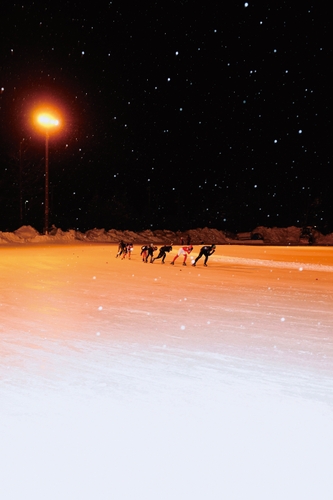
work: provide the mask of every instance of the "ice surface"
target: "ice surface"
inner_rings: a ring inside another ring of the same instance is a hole
[[[179,247],[166,257],[166,265],[141,263],[139,247],[134,246],[131,260],[115,258],[116,244],[71,243],[55,245],[36,244],[0,248],[0,422],[1,426],[0,469],[1,500],[39,499],[210,499],[333,499],[332,465],[333,461],[333,311],[333,249],[325,247],[273,247],[219,246],[204,269],[202,259],[195,267],[183,267],[179,258],[174,267],[168,264]]]

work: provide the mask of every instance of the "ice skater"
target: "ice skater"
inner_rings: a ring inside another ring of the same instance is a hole
[[[153,261],[153,254],[157,249],[157,247],[152,244],[148,245],[146,245],[141,247],[141,253],[143,262],[147,263],[149,258],[150,258],[150,263],[154,262]]]
[[[122,260],[126,258],[126,255],[130,261],[131,257],[131,253],[133,250],[133,244],[131,243],[127,243],[123,251],[122,257],[121,261]]]
[[[142,258],[142,261],[146,263],[147,263],[148,254],[148,250],[149,246],[147,245],[143,245],[141,248],[141,252],[140,254]]]
[[[216,248],[216,245],[214,244],[210,246],[204,246],[201,248],[199,253],[197,257],[192,264],[192,266],[196,266],[197,261],[203,256],[205,256],[204,262],[204,266],[207,267],[207,265],[208,257],[214,253]]]
[[[122,240],[120,240],[118,247],[118,252],[117,250],[116,258],[122,255],[126,246],[126,243]]]
[[[157,257],[153,258],[153,262],[158,259],[162,258],[162,259],[161,263],[164,264],[165,262],[166,254],[173,250],[171,245],[168,246],[166,245],[164,246],[162,246],[159,250],[159,255],[158,253]]]
[[[187,256],[192,252],[193,248],[193,246],[191,245],[189,246],[183,246],[179,249],[178,253],[170,264],[173,265],[177,258],[182,255],[184,256],[183,263],[183,264],[181,265],[186,266],[186,264]]]
[[[147,253],[148,253],[147,257],[147,261],[145,262],[148,262],[149,257],[150,259],[150,263],[153,263],[154,258],[153,257],[154,252],[157,250],[157,247],[152,244],[148,247]]]

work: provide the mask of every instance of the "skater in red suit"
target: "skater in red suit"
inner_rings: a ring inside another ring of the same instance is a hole
[[[193,248],[193,246],[191,245],[189,246],[184,246],[179,249],[178,253],[170,264],[173,265],[175,261],[179,256],[184,255],[183,264],[181,265],[186,266],[186,264],[187,256],[192,252]]]

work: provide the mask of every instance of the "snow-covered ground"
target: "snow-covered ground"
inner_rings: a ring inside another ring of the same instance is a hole
[[[30,244],[0,247],[0,414],[1,434],[0,457],[0,498],[4,500],[92,500],[126,499],[193,500],[199,499],[332,500],[333,493],[333,247],[218,246],[205,269],[201,259],[196,267],[168,264],[178,247],[167,257],[165,265],[141,263],[140,246],[134,246],[131,260],[115,258],[117,246],[113,244],[72,242],[65,244]],[[195,245],[193,255],[201,248]]]

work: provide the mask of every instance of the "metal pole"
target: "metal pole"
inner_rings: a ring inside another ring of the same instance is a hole
[[[44,230],[46,235],[48,234],[49,226],[49,133],[46,129],[45,153],[45,230]]]
[[[23,138],[20,142],[19,155],[19,182],[20,202],[20,207],[19,205],[20,213],[20,222],[22,225],[23,219],[23,203],[22,184],[22,143],[24,140]]]

